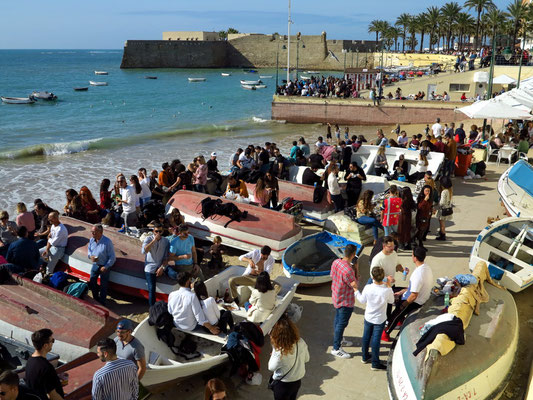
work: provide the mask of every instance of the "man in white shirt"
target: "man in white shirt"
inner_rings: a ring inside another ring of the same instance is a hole
[[[180,272],[178,275],[178,283],[181,288],[171,293],[168,298],[168,311],[172,316],[174,321],[174,325],[179,329],[187,331],[193,331],[198,325],[203,326],[216,336],[220,333],[220,329],[210,324],[207,319],[201,306],[197,296],[191,290],[191,274],[188,272]]]
[[[386,341],[390,341],[389,335],[398,324],[403,322],[407,315],[421,307],[429,299],[434,282],[433,274],[430,267],[424,263],[426,256],[426,250],[422,247],[418,246],[413,250],[412,259],[416,267],[412,274],[407,288],[395,293],[396,300],[395,301],[396,306],[390,317],[387,319],[386,328],[382,336],[382,340]]]
[[[327,179],[328,187],[329,193],[330,191],[331,198],[334,204],[335,212],[343,211],[344,207],[344,200],[341,194],[341,190],[338,181],[337,175],[339,171],[337,164],[332,164],[329,170],[329,174]]]
[[[396,272],[404,272],[405,268],[400,264],[398,260],[398,256],[395,250],[395,246],[394,239],[390,236],[385,236],[383,239],[383,250],[374,256],[372,259],[370,267],[370,276],[372,276],[372,269],[376,267],[380,267],[384,269],[385,277],[389,277],[393,278]]]
[[[140,207],[142,208],[151,198],[152,192],[151,194],[150,185],[150,176],[148,176],[145,168],[140,168],[138,171],[139,182],[141,186],[142,190],[141,194],[140,195]]]
[[[122,206],[123,210],[122,217],[124,220],[124,232],[128,233],[130,226],[134,226],[137,224],[138,220],[136,209],[136,196],[135,189],[131,186],[127,185],[124,175],[119,178],[120,191],[121,199],[118,200]]]
[[[316,147],[318,148],[329,145],[327,143],[323,141],[323,137],[319,135],[318,140],[315,144]]]
[[[247,262],[247,268],[242,276],[229,278],[229,286],[230,294],[236,303],[239,304],[238,292],[237,291],[237,286],[255,286],[257,276],[263,271],[267,271],[270,276],[274,260],[271,254],[271,248],[265,245],[261,249],[257,249],[247,253],[239,257],[239,261]],[[279,292],[280,288],[281,288],[277,282],[273,282],[276,291]]]
[[[442,133],[443,128],[441,124],[440,123],[440,118],[436,118],[436,123],[432,125],[432,128],[433,136],[436,138],[440,137]]]
[[[405,148],[407,147],[409,140],[409,139],[405,130],[402,130],[400,134],[400,136],[398,136],[397,141],[399,146]]]
[[[66,228],[59,220],[59,215],[57,211],[54,211],[48,214],[48,219],[51,225],[50,232],[46,247],[41,250],[41,256],[48,261],[47,267],[47,274],[52,274],[58,261],[63,257],[68,240],[68,232]]]

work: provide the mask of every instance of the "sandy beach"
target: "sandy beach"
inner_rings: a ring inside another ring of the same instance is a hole
[[[338,359],[330,354],[333,331],[333,309],[329,284],[319,287],[298,289],[293,301],[303,307],[303,315],[298,324],[302,336],[309,345],[311,359],[307,366],[307,373],[303,380],[299,399],[313,399],[321,397],[344,399],[362,398],[380,400],[388,398],[386,372],[372,372],[370,366],[360,363],[364,308],[358,302],[344,336],[355,345],[346,349],[352,356],[351,360]],[[504,217],[504,212],[496,189],[499,176],[509,167],[490,163],[487,168],[487,180],[465,181],[459,177],[454,178],[454,221],[447,224],[447,242],[434,241],[438,221],[433,218],[431,232],[425,245],[429,249],[427,262],[432,268],[435,277],[448,276],[467,272],[469,255],[475,237],[487,224],[487,217]],[[228,378],[229,369],[210,371],[150,397],[154,399],[180,398],[185,399],[202,399],[203,388],[207,380],[215,376],[221,377],[228,387],[229,397],[235,399],[272,399],[272,393],[266,388],[266,381],[270,374],[267,367],[271,347],[268,339],[261,354],[261,372],[264,382],[259,386],[250,386],[236,376]],[[521,399],[526,390],[533,350],[528,344],[533,340],[533,295],[528,290],[514,295],[518,308],[520,323],[519,349],[516,365],[509,385],[506,390],[503,399]],[[140,322],[146,315],[146,304],[140,300],[132,300],[114,296],[116,301],[110,301],[110,308],[120,314]],[[369,278],[368,256],[372,248],[366,247],[359,262],[362,283]],[[410,252],[404,251],[399,253],[402,264],[413,270]],[[226,260],[229,264],[238,263],[238,252],[229,250]],[[386,361],[390,344],[382,345],[381,358]],[[282,274],[281,265],[278,261],[275,265],[274,277]],[[306,225],[306,234],[316,231],[317,227]],[[405,285],[398,274],[396,278],[400,285]]]

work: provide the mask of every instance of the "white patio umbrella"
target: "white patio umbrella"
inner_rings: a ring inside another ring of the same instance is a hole
[[[496,119],[533,119],[533,115],[530,114],[531,109],[509,98],[506,100],[498,100],[499,96],[497,98],[476,102],[468,106],[455,109],[455,112],[461,112],[471,118]]]
[[[518,81],[514,79],[505,74],[503,74],[493,79],[493,84],[499,84],[503,85],[516,84],[517,82]]]

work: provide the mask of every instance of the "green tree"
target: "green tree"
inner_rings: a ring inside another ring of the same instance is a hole
[[[376,40],[376,45],[379,39],[380,25],[380,23],[383,21],[377,20],[373,20],[369,25],[368,29],[368,33],[375,33],[376,37],[375,42]]]
[[[439,8],[434,6],[432,6],[427,8],[425,15],[426,15],[426,22],[428,26],[429,30],[429,51],[431,51],[433,43],[438,44],[439,38],[438,32],[440,23],[441,12]]]
[[[448,51],[451,46],[451,39],[453,30],[453,26],[456,21],[456,19],[461,10],[461,6],[455,2],[449,2],[444,5],[441,9],[441,13],[443,20],[444,30],[446,38],[446,47]]]
[[[472,16],[465,12],[461,12],[457,15],[455,27],[455,30],[458,36],[458,41],[459,49],[462,50],[464,46],[464,37],[467,32],[469,32],[475,21]]]
[[[408,28],[412,18],[412,16],[406,13],[402,13],[397,19],[395,23],[396,27],[401,27],[402,47],[402,52],[405,52],[406,36]]]
[[[482,12],[488,11],[493,8],[495,8],[495,4],[490,0],[465,0],[464,6],[470,9],[474,9],[477,14],[476,24],[475,37],[474,46],[477,50],[479,43],[479,32],[481,16]]]
[[[512,44],[513,48],[516,42],[517,36],[527,12],[527,7],[523,4],[521,0],[515,0],[510,4],[508,5],[507,10],[510,19],[513,23],[512,37],[513,39]]]
[[[420,47],[419,52],[423,52],[423,46],[425,33],[430,29],[431,29],[428,23],[427,13],[422,13],[417,15],[415,19],[415,23],[417,31],[420,35]]]

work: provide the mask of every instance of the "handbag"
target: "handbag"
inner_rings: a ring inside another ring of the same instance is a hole
[[[442,208],[441,212],[441,216],[449,216],[453,214],[453,208],[451,207],[445,207],[447,208]]]
[[[297,361],[298,355],[298,343],[296,343],[296,355],[294,363],[292,367],[279,379],[274,379],[273,376],[275,374],[273,374],[269,377],[268,384],[268,389],[273,390],[274,390],[274,387],[291,372],[295,365]]]

